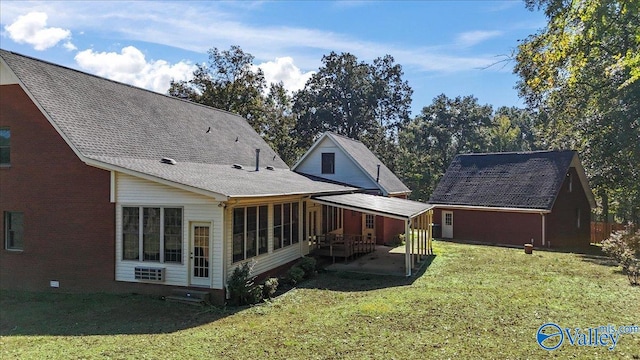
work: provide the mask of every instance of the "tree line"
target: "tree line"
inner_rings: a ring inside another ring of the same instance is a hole
[[[480,104],[473,95],[451,97],[441,94],[412,118],[410,111],[413,91],[403,76],[402,67],[388,54],[369,63],[358,60],[354,54],[332,52],[322,57],[322,64],[301,90],[289,94],[281,83],[267,85],[263,72],[253,64],[254,57],[236,45],[227,50],[210,49],[208,63],[199,65],[190,81],[171,82],[168,94],[239,114],[277,151],[286,163],[292,166],[322,133],[330,131],[360,140],[371,150],[412,189],[412,199],[426,201],[456,153],[578,149],[600,206],[598,212],[605,220],[614,214],[618,220],[640,223],[640,29],[639,3],[619,0],[573,2],[568,0],[525,0],[528,9],[543,9],[548,19],[547,27],[521,41],[513,58],[515,72],[520,78],[517,87],[526,104],[527,108],[503,107],[495,109],[489,104]]]

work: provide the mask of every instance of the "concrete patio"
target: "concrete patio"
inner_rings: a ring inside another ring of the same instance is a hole
[[[406,276],[405,263],[405,246],[392,247],[381,245],[377,245],[375,251],[347,261],[338,261],[325,267],[326,271],[336,271],[362,273],[383,275]],[[419,268],[423,262],[416,263],[416,268]]]

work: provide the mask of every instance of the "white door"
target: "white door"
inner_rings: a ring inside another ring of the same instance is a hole
[[[370,241],[375,239],[376,233],[375,224],[376,220],[376,216],[372,214],[362,214],[362,238]]]
[[[191,223],[190,245],[190,285],[197,286],[210,287],[211,283],[211,256],[210,252],[211,236],[211,223]]]
[[[451,211],[443,211],[442,214],[442,237],[445,238],[453,238],[453,212]]]

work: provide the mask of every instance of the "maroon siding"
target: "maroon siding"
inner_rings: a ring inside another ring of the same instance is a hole
[[[575,168],[570,168],[568,176],[566,176],[562,187],[556,198],[551,214],[547,215],[547,238],[551,244],[551,247],[576,247],[589,246],[590,242],[590,206],[577,174]],[[569,184],[570,178],[573,184],[569,192]],[[580,217],[580,227],[578,227],[578,214]]]
[[[453,237],[458,240],[473,241],[496,244],[521,245],[533,241],[536,246],[541,246],[541,233],[542,229],[541,220],[542,216],[539,214],[531,214],[485,211],[467,210],[454,210],[444,209],[453,212]],[[435,208],[433,218],[434,224],[442,225],[442,208]]]
[[[343,233],[346,235],[362,235],[362,218],[363,214],[361,212],[350,210],[344,209],[343,212]]]
[[[109,202],[110,172],[84,165],[18,85],[2,85],[0,89],[0,126],[11,128],[11,167],[0,169],[0,212],[15,211],[24,213],[24,252],[5,251],[4,216],[0,216],[2,248],[0,252],[0,283],[2,288],[17,288],[27,290],[48,290],[50,280],[60,281],[60,291],[105,291],[114,289],[117,285],[114,280],[115,242],[114,204]]]

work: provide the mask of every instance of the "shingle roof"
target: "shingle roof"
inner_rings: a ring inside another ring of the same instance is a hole
[[[378,183],[379,188],[388,194],[407,193],[411,191],[396,175],[361,142],[332,132],[326,132],[316,143],[320,143],[325,136],[330,139],[340,147],[347,155],[353,159],[355,165],[361,168],[361,169],[374,183],[378,175],[378,165],[380,165],[380,171]],[[299,163],[305,158],[303,157]]]
[[[456,156],[431,196],[429,203],[438,204],[514,208],[551,210],[570,166],[577,155],[575,151],[567,150],[551,151],[508,153],[470,154]]]
[[[290,171],[285,163],[252,128],[244,118],[231,113],[127,85],[0,49],[0,55],[61,134],[82,157],[133,170],[145,172],[161,178],[171,178],[175,175],[183,184],[213,191],[227,196],[236,195],[285,194],[305,188],[321,191],[337,191],[337,185],[317,183]],[[255,149],[260,149],[260,167],[271,166],[280,171],[260,173],[260,177],[240,175],[239,171],[222,174],[221,169],[231,169],[231,164],[240,164],[249,169],[255,168]],[[179,165],[173,167],[159,162],[164,157],[175,159]],[[176,170],[184,167],[194,172],[190,174],[186,172],[176,175]],[[266,177],[276,176],[283,179],[273,180]],[[253,189],[263,185],[265,190]],[[256,186],[257,181],[265,183]]]

